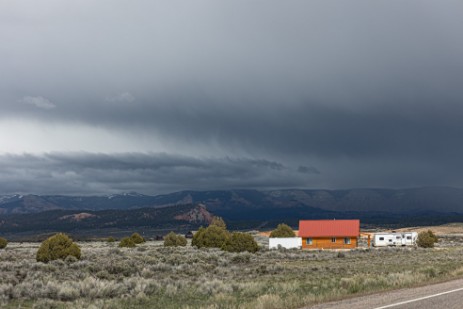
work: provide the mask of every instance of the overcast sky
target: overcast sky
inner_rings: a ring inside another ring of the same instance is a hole
[[[56,194],[105,194],[130,191],[154,194],[190,189],[201,190],[244,188],[328,188],[444,186],[463,187],[463,1],[453,1],[337,1],[209,0],[197,1],[45,0],[39,1],[0,1],[0,194],[21,193]]]

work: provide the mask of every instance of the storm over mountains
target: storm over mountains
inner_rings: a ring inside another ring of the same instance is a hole
[[[127,191],[155,194],[183,190],[303,188],[329,188],[446,186],[463,187],[463,121],[463,3],[459,1],[229,1],[57,1],[45,0],[38,6],[31,1],[0,2],[0,193],[75,194],[105,194]]]

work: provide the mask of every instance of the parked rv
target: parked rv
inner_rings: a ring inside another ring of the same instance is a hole
[[[412,246],[416,245],[416,240],[418,236],[418,232],[408,232],[406,233],[378,233],[373,235],[372,245],[375,247],[398,246]]]

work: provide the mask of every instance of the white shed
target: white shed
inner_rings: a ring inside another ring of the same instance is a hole
[[[291,237],[287,238],[269,238],[269,249],[277,249],[280,247],[284,248],[289,249],[295,248],[300,249],[302,248],[302,238],[300,237]]]

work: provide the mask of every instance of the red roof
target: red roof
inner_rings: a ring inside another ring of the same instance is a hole
[[[299,220],[299,237],[358,237],[360,233],[360,220]]]

